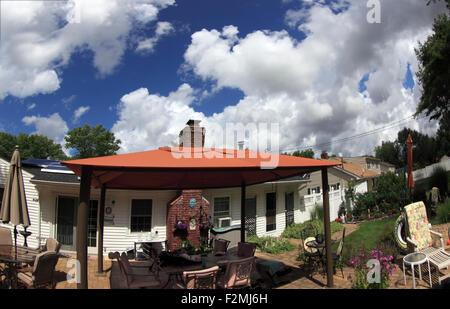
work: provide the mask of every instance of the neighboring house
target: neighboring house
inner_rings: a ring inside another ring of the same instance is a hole
[[[363,177],[360,175],[356,174],[355,168],[351,168],[344,169],[340,167],[328,168],[329,197],[330,207],[330,220],[335,220],[338,216],[339,207],[349,202],[351,206],[351,201],[346,198],[346,191],[352,183],[354,186],[355,193],[363,193],[368,191],[368,185],[367,178]],[[322,205],[322,189],[321,172],[317,171],[309,174],[309,182],[301,186],[299,193],[302,203],[309,213],[313,210],[316,204]]]

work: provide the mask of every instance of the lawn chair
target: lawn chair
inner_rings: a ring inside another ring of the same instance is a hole
[[[27,287],[38,288],[48,285],[53,289],[56,284],[54,280],[54,274],[55,268],[59,258],[57,253],[53,251],[48,251],[37,254],[34,264],[32,272],[19,272],[17,275],[18,280],[27,286]]]
[[[57,253],[59,253],[61,245],[56,239],[52,238],[47,238],[44,246],[42,246],[41,251],[53,251]]]
[[[167,283],[168,278],[169,277],[165,276],[167,280],[161,280],[160,275],[159,269],[156,271],[149,269],[149,265],[132,265],[128,260],[125,254],[120,255],[116,252],[108,254],[110,258],[115,258],[118,260],[120,268],[122,272],[126,279],[126,284],[128,289],[141,288],[160,288],[164,287]]]
[[[408,244],[409,251],[414,252],[422,252],[427,256],[431,264],[435,266],[439,272],[440,269],[447,268],[450,266],[450,254],[445,251],[443,239],[441,234],[431,230],[431,224],[429,224],[424,203],[422,202],[418,202],[405,206],[404,209],[406,216],[406,226],[408,235],[406,239]],[[435,247],[433,241],[433,236],[439,237],[441,247]],[[450,273],[442,277],[438,277],[440,284],[443,279],[450,277]]]
[[[334,262],[333,267],[334,274],[336,272],[335,268],[338,263],[341,270],[342,276],[344,278],[343,268],[343,264],[342,260],[343,254],[342,255],[344,245],[345,233],[345,228],[344,228],[342,233],[342,237],[341,239],[338,247],[336,253],[334,253],[332,257]]]
[[[187,271],[183,271],[183,276],[184,288],[189,289],[216,289],[217,280],[217,276],[219,271],[219,266],[215,266],[210,268],[201,270]]]
[[[230,241],[228,240],[217,238],[215,240],[214,238],[213,253],[215,255],[225,255],[227,251]]]
[[[251,287],[251,273],[255,266],[255,257],[250,257],[239,260],[227,261],[226,267],[225,274],[219,278],[217,283],[218,287],[226,289],[240,288]]]
[[[12,245],[11,229],[4,227],[0,227],[0,245]]]
[[[256,244],[255,243],[239,242],[238,245],[237,254],[239,257],[246,258],[254,256],[256,248]]]

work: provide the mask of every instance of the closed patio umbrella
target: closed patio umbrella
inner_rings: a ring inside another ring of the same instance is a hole
[[[27,205],[23,180],[20,156],[18,146],[16,146],[11,160],[8,178],[6,183],[1,206],[0,215],[0,220],[6,223],[9,222],[14,225],[14,244],[17,248],[17,225],[23,225],[26,229],[30,224],[30,222]]]

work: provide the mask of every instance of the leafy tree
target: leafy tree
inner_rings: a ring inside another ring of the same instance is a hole
[[[42,135],[21,133],[17,136],[11,134],[6,132],[0,132],[0,156],[9,161],[16,145],[18,145],[22,159],[36,158],[41,159],[46,159],[63,160],[68,158],[64,153],[60,144],[56,144],[52,139],[48,139],[47,137]]]
[[[65,138],[67,148],[71,148],[75,149],[77,153],[73,158],[76,159],[94,157],[114,155],[120,148],[121,141],[115,138],[114,134],[105,129],[101,124],[92,127],[87,124],[83,127],[77,127],[68,132]]]
[[[399,150],[399,154],[398,155],[402,166],[406,166],[407,162],[407,145],[406,141],[409,133],[411,135],[413,142],[413,159],[414,169],[422,168],[428,165],[435,163],[437,159],[436,151],[438,146],[435,139],[426,135],[420,133],[420,132],[406,128],[405,128],[398,132],[397,139],[395,142]]]
[[[450,112],[450,87],[449,83],[450,79],[450,17],[446,14],[441,14],[435,20],[433,26],[434,34],[428,37],[427,41],[423,44],[419,42],[419,48],[415,50],[419,64],[419,69],[416,74],[423,89],[420,101],[417,108],[416,115],[424,112],[432,119],[440,119],[442,115],[448,115]]]
[[[437,131],[436,138],[436,142],[438,146],[437,153],[437,157],[438,159],[445,155],[450,155],[450,113],[449,113],[445,115],[444,114],[440,121],[440,125]]]
[[[314,158],[314,151],[312,149],[309,149],[301,151],[298,150],[292,153],[293,154],[287,154],[289,155],[299,157],[310,158]]]
[[[382,141],[382,145],[380,146],[376,146],[375,151],[375,157],[382,160],[382,161],[387,162],[396,166],[397,167],[399,167],[403,165],[401,161],[399,159],[399,149],[398,145],[394,142],[388,141]]]
[[[14,150],[15,145],[17,145],[16,138],[16,137],[9,133],[5,132],[0,132],[0,157],[6,160],[10,160],[11,157]]]

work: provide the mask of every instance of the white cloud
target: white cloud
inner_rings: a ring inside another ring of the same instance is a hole
[[[339,13],[322,4],[313,3],[298,11],[287,11],[286,22],[307,34],[307,38],[299,42],[285,31],[256,31],[241,37],[227,35],[233,27],[225,28],[221,31],[204,29],[193,34],[191,43],[185,53],[185,68],[189,69],[204,80],[212,81],[218,88],[227,87],[241,89],[246,96],[236,106],[228,107],[221,113],[210,118],[222,122],[233,121],[252,122],[271,121],[280,123],[281,139],[281,148],[294,150],[297,146],[319,144],[373,130],[413,114],[417,105],[418,93],[403,89],[403,82],[409,62],[413,73],[418,70],[414,48],[419,40],[423,42],[431,32],[433,19],[445,5],[441,4],[428,7],[423,3],[410,0],[382,1],[382,24],[370,24],[366,21],[367,9],[364,2],[335,1],[333,9],[340,8]],[[382,139],[394,139],[400,127],[394,127],[380,135],[370,135],[349,143],[337,143],[315,151],[325,150],[335,153],[341,152],[356,155],[372,152],[375,145],[380,144]],[[420,119],[417,123],[411,122],[405,125],[431,133],[436,125]],[[365,99],[358,91],[359,83],[363,76],[370,72]]]
[[[124,153],[154,149],[161,146],[171,146],[173,142],[177,143],[179,131],[183,128],[185,123],[190,119],[203,119],[204,115],[195,111],[190,105],[193,101],[194,90],[187,84],[182,84],[176,91],[171,93],[167,96],[163,96],[155,94],[150,94],[146,88],[141,88],[123,96],[118,107],[118,120],[110,130],[116,135],[114,136],[122,141],[120,152]]]
[[[88,50],[92,51],[93,57],[93,63],[100,76],[111,74],[120,62],[127,46],[127,40],[132,32],[156,20],[159,11],[175,3],[175,0],[71,0],[62,2],[44,1],[2,1],[1,31],[2,41],[0,48],[0,99],[10,95],[22,98],[36,94],[44,94],[53,92],[60,88],[61,79],[56,71],[68,63],[73,53]]]
[[[427,6],[423,3],[410,0],[382,1],[382,24],[369,24],[366,20],[367,9],[364,2],[348,2],[338,0],[332,3],[332,10],[322,2],[306,6],[303,12],[291,13],[288,24],[307,34],[306,40],[298,41],[286,31],[259,30],[240,37],[237,26],[226,26],[222,30],[204,29],[193,34],[191,43],[186,51],[184,68],[210,84],[212,93],[225,87],[240,89],[245,95],[238,103],[208,117],[195,111],[194,100],[210,92],[196,91],[186,84],[167,96],[149,93],[148,89],[142,88],[123,96],[117,108],[120,117],[111,130],[123,141],[121,152],[141,151],[178,142],[178,133],[188,119],[198,119],[206,129],[206,146],[235,147],[227,136],[224,144],[224,137],[218,127],[225,128],[227,123],[280,123],[280,149],[293,151],[300,146],[316,145],[377,129],[390,123],[404,119],[414,113],[420,94],[417,84],[413,92],[403,87],[403,82],[409,62],[413,74],[418,70],[414,48],[419,40],[423,42],[430,33],[433,19],[444,5]],[[401,126],[397,126],[373,135],[347,142],[335,143],[331,146],[320,146],[315,149],[316,153],[325,150],[329,152],[350,155],[370,154],[376,145],[381,144],[381,140],[394,139]],[[422,119],[416,122],[401,123],[407,126],[428,134],[435,132],[437,123]],[[359,81],[368,73],[366,97],[359,93]],[[301,19],[298,23],[295,16]]]
[[[30,103],[27,107],[27,110],[31,110],[35,108],[36,106],[35,102],[34,104],[33,102],[31,105]]]
[[[154,51],[155,46],[162,37],[167,35],[171,33],[174,29],[171,23],[167,22],[157,22],[157,27],[155,31],[155,36],[150,38],[143,39],[138,42],[138,46],[136,47],[136,51],[141,52],[150,53]]]
[[[74,117],[73,121],[74,123],[78,122],[78,121],[82,115],[83,115],[90,110],[90,107],[88,106],[80,106],[74,113]]]
[[[64,137],[68,131],[68,127],[66,122],[62,119],[59,113],[55,113],[47,117],[35,116],[28,116],[23,118],[22,121],[24,124],[29,126],[32,125],[34,126],[36,130],[33,134],[40,134],[45,136],[51,139],[55,142],[63,145]]]

